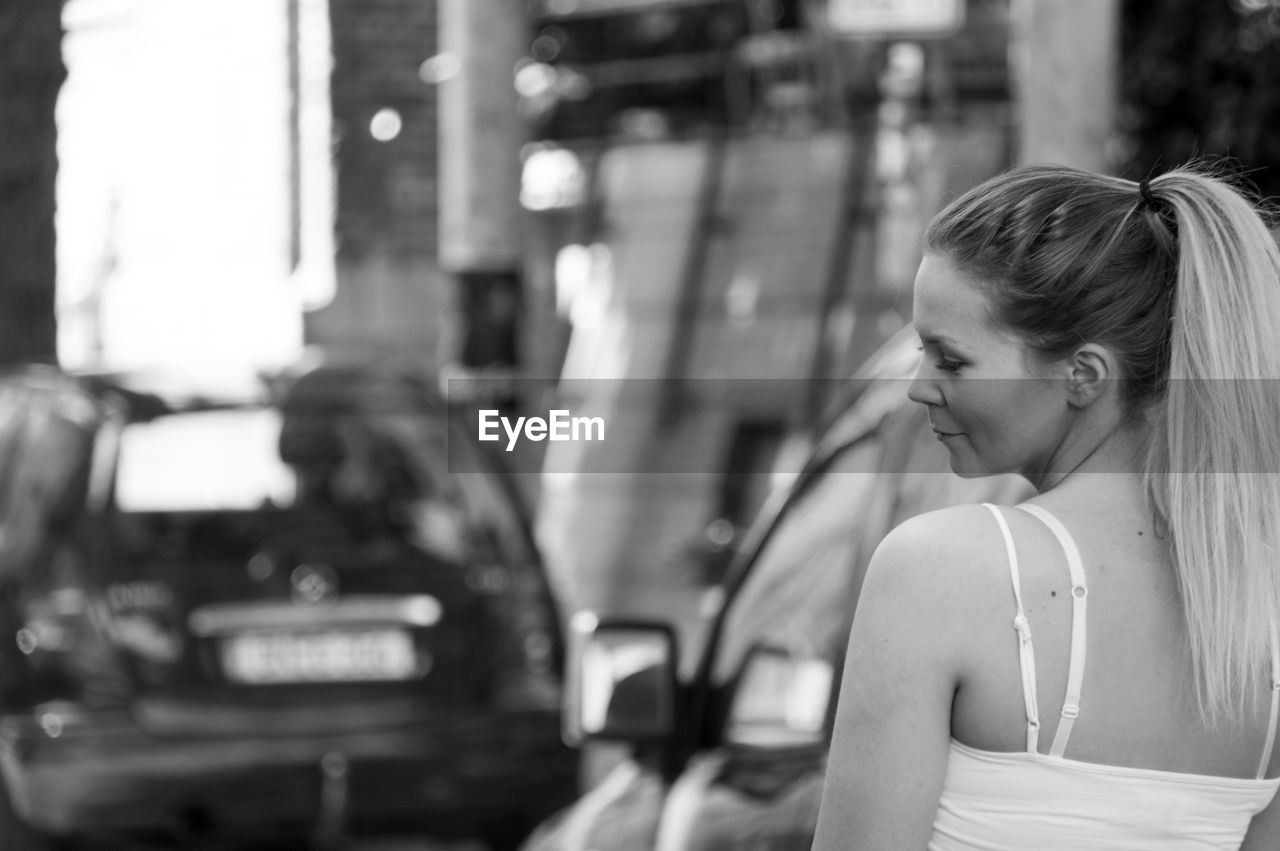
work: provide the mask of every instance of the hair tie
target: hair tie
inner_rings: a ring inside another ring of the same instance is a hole
[[[1167,201],[1157,198],[1151,190],[1150,181],[1144,177],[1138,185],[1141,200],[1140,204],[1156,216],[1157,223],[1152,229],[1161,248],[1171,256],[1176,258],[1178,254],[1177,236],[1177,225],[1173,210]]]
[[[1139,183],[1139,189],[1141,197],[1147,206],[1154,211],[1157,209],[1158,201],[1151,191],[1149,179],[1144,178]]]

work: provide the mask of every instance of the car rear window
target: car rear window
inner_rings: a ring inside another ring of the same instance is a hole
[[[294,471],[278,456],[282,419],[278,410],[269,408],[191,412],[128,425],[122,434],[117,471],[116,504],[123,512],[229,511],[288,506],[295,500],[297,480]]]

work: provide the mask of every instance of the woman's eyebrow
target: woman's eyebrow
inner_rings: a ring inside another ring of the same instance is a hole
[[[959,347],[960,343],[956,340],[943,334],[917,334],[922,342],[928,344],[941,344],[955,347]]]

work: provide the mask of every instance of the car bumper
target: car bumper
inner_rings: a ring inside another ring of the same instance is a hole
[[[264,735],[156,736],[139,729],[128,712],[79,714],[73,718],[39,711],[32,715],[7,717],[0,732],[0,767],[16,813],[30,825],[53,834],[101,837],[121,833],[154,833],[184,837],[205,834],[251,837],[381,832],[408,829],[430,830],[446,837],[500,826],[503,819],[531,823],[572,798],[576,782],[577,758],[560,744],[553,719],[472,718],[464,728],[424,722],[377,730],[292,735],[276,732]]]

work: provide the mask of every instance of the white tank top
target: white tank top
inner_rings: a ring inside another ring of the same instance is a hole
[[[938,851],[995,851],[1124,849],[1128,851],[1206,851],[1210,849],[1239,849],[1252,818],[1270,803],[1280,785],[1280,778],[1263,779],[1270,759],[1280,705],[1280,651],[1272,647],[1273,684],[1269,730],[1255,780],[1122,767],[1077,761],[1063,756],[1074,722],[1079,713],[1086,651],[1087,586],[1080,556],[1071,536],[1057,518],[1038,505],[1017,506],[1043,521],[1058,539],[1066,555],[1072,581],[1073,613],[1066,699],[1049,754],[1038,754],[1039,720],[1031,630],[1023,608],[1017,558],[1012,536],[1000,510],[990,504],[1006,545],[1016,607],[1014,626],[1017,633],[1027,725],[1026,752],[993,752],[975,749],[952,739],[945,780],[928,849]]]

